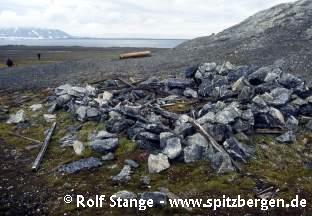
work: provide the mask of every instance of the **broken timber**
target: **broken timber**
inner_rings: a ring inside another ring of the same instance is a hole
[[[51,139],[53,133],[56,127],[56,122],[54,122],[52,126],[49,130],[44,142],[40,151],[37,157],[32,166],[32,170],[35,171],[37,171],[41,162],[46,151],[49,143]]]
[[[151,56],[151,51],[144,51],[140,52],[136,52],[128,53],[120,54],[119,58],[122,59],[134,58],[147,57]]]
[[[207,132],[205,130],[196,120],[190,117],[188,118],[188,122],[192,124],[199,132],[201,134],[210,142],[215,149],[223,154],[228,156],[230,159],[233,165],[237,170],[237,171],[241,172],[241,168],[239,166],[232,158],[223,148],[222,146],[218,144],[216,140]]]
[[[9,133],[9,135],[15,136],[21,138],[22,138],[29,141],[36,143],[41,145],[43,143],[41,141],[33,139],[28,137],[13,133]]]

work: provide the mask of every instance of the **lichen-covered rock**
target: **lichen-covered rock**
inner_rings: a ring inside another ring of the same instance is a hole
[[[116,183],[124,183],[128,182],[131,178],[130,173],[131,175],[131,166],[127,165],[125,165],[118,175],[111,177],[112,181]]]
[[[148,167],[149,173],[159,173],[169,168],[170,166],[168,158],[166,155],[160,153],[157,155],[150,154],[148,160]]]
[[[290,144],[296,142],[296,137],[294,133],[292,132],[294,131],[289,131],[276,138],[276,140],[280,143]]]
[[[181,153],[182,151],[182,147],[180,139],[176,137],[174,137],[166,140],[166,143],[164,149],[162,151],[163,154],[167,155],[169,159],[174,159],[178,157]]]
[[[68,164],[63,165],[58,168],[58,171],[62,173],[68,173],[70,174],[75,173],[79,171],[88,169],[95,168],[101,166],[102,166],[102,161],[101,163],[100,159],[93,157],[89,157],[91,158],[82,159],[78,161],[73,162]]]
[[[90,145],[94,151],[101,153],[103,153],[114,152],[118,146],[118,138],[107,138],[109,139],[97,140],[92,141]]]
[[[25,111],[21,109],[22,110],[17,111],[17,113],[15,114],[10,115],[9,119],[7,121],[8,124],[15,124],[22,123],[26,121],[26,116]]]

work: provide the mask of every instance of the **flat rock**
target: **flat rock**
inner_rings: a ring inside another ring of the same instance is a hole
[[[128,182],[131,178],[130,173],[131,175],[131,166],[127,165],[125,165],[118,175],[111,177],[112,180],[117,183],[124,183]]]
[[[166,155],[160,153],[157,155],[150,154],[148,158],[148,167],[149,173],[159,173],[169,168],[170,166],[168,158]]]
[[[46,122],[51,123],[51,122],[55,122],[56,120],[56,115],[48,114],[44,114],[43,116]]]
[[[128,159],[124,161],[124,163],[132,167],[133,168],[138,168],[140,166],[138,162],[137,164],[137,162],[133,160]]]
[[[83,143],[77,140],[73,142],[73,147],[74,151],[77,155],[81,155],[83,152],[85,148]]]
[[[43,108],[43,105],[41,104],[34,104],[29,107],[29,108],[34,112],[38,111]]]
[[[118,146],[118,138],[107,138],[109,139],[100,140],[96,140],[92,141],[90,145],[91,145],[92,149],[97,152],[102,153],[114,152]]]
[[[15,114],[10,115],[9,119],[7,121],[8,124],[15,124],[22,123],[26,121],[26,117],[24,116],[26,116],[25,111],[21,109],[22,110],[17,111],[17,113]]]
[[[110,152],[108,153],[105,155],[104,155],[101,157],[102,161],[110,161],[115,159],[115,157],[113,153]]]
[[[102,161],[101,163],[100,159],[93,157],[89,157],[91,158],[84,159],[60,166],[58,170],[59,172],[64,173],[68,173],[70,174],[75,173],[82,170],[85,170],[97,167],[102,166]]]

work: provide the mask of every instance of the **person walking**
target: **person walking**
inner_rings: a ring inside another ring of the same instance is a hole
[[[8,58],[6,62],[6,65],[9,67],[13,67],[14,65],[14,63],[12,59]]]
[[[41,59],[41,53],[37,53],[38,60],[40,61]]]

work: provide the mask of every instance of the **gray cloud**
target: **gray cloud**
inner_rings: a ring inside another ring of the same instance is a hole
[[[268,1],[258,0],[242,0],[238,1],[228,0],[148,0],[141,1],[135,0],[94,0],[90,1],[84,0],[6,0],[0,0],[0,27],[13,27],[17,26],[28,27],[57,28],[65,31],[73,35],[82,36],[109,37],[146,37],[169,38],[191,38],[216,33],[241,21],[256,12],[280,3],[288,2],[291,0],[272,0]]]

